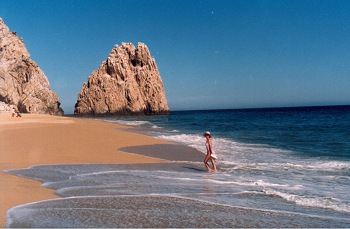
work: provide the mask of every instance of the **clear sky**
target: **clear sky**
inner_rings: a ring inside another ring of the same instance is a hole
[[[52,89],[58,94],[64,110],[68,114],[73,112],[79,91],[88,77],[108,56],[115,44],[121,45],[122,42],[145,43],[155,59],[162,78],[170,110],[241,108],[323,105],[350,105],[350,0],[307,0],[303,1],[293,0],[226,0],[94,0],[0,0],[0,15],[10,29],[22,37],[31,57],[40,67],[48,78]]]

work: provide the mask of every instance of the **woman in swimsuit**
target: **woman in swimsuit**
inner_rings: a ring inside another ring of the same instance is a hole
[[[210,167],[208,161],[210,160],[212,164],[213,168],[214,173],[215,172],[217,171],[216,166],[216,165],[215,161],[216,157],[212,148],[212,141],[210,132],[205,132],[204,135],[206,139],[206,143],[205,143],[207,151],[207,152],[206,156],[204,160],[205,167],[206,167],[208,172],[211,172]]]

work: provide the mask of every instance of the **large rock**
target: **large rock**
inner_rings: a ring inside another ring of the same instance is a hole
[[[16,32],[10,32],[8,28],[0,17],[0,100],[7,104],[16,106],[20,112],[27,113],[48,113],[58,115],[63,115],[63,111],[60,107],[60,103],[57,95],[51,89],[47,78],[35,62],[30,59],[30,56],[21,38],[17,36]]]
[[[106,61],[102,62],[99,68],[88,77],[88,82],[84,83],[82,88],[79,94],[74,113],[77,115],[103,115],[126,114],[168,114],[169,110],[162,82],[157,66],[146,45],[139,42],[137,47],[130,43],[122,43],[121,46],[116,45],[112,50]]]

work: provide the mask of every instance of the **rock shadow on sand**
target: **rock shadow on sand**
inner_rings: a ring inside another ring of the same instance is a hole
[[[156,144],[154,145],[134,146],[126,147],[119,149],[119,151],[147,156],[149,157],[153,157],[171,161],[183,161],[198,162],[202,162],[205,156],[205,155],[196,149],[184,145],[168,144]]]

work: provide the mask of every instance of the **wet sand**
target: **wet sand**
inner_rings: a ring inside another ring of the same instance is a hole
[[[4,226],[6,221],[6,213],[8,209],[19,205],[43,200],[59,198],[52,190],[40,186],[40,182],[14,176],[6,173],[5,171],[13,169],[26,168],[37,165],[82,164],[124,164],[147,163],[160,163],[177,158],[172,156],[177,150],[176,145],[147,136],[127,131],[129,127],[114,124],[95,120],[52,116],[48,115],[28,114],[22,115],[22,118],[12,118],[9,113],[1,113],[0,118],[0,179],[1,183],[0,188],[0,227]],[[189,160],[202,160],[202,156],[199,152],[187,147],[179,146],[182,152],[186,152],[182,156],[187,155]],[[167,156],[162,156],[164,152]]]

